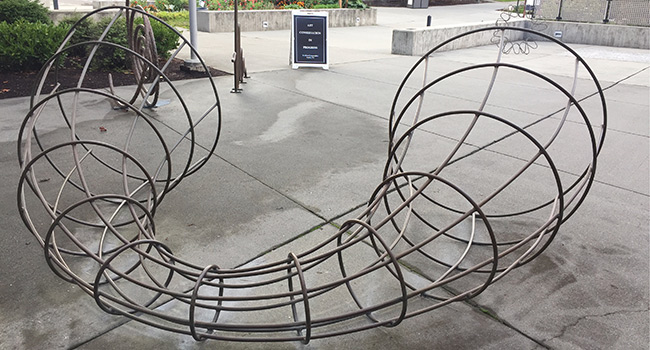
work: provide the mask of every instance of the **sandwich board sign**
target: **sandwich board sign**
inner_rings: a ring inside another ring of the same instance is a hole
[[[329,69],[328,58],[327,38],[328,20],[328,12],[318,12],[292,11],[291,62],[292,68],[296,69],[300,67],[321,67],[324,69]]]

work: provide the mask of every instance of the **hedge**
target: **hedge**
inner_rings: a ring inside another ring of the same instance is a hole
[[[31,23],[24,20],[20,20],[14,23],[0,22],[0,70],[8,71],[31,70],[39,69],[56,51],[61,44],[69,28],[66,24],[54,25],[37,22]]]
[[[37,70],[53,55],[61,44],[68,30],[79,18],[66,18],[57,25],[41,23],[31,23],[23,19],[13,23],[0,22],[0,71],[10,71]],[[97,70],[128,70],[129,67],[125,51],[109,45],[101,45],[94,56],[91,68]],[[175,32],[154,19],[151,24],[159,57],[168,58],[170,51],[178,47],[179,38]],[[88,18],[77,25],[75,32],[68,45],[91,40],[98,40],[111,18],[105,18],[96,22]],[[126,26],[125,18],[120,18],[113,25],[104,40],[127,47]],[[68,52],[69,56],[84,58],[88,56],[94,45],[82,45]]]
[[[50,23],[52,22],[48,15],[49,10],[46,8],[36,0],[0,0],[0,22],[4,22],[13,23],[20,20],[24,20],[33,23],[37,22],[46,23]]]

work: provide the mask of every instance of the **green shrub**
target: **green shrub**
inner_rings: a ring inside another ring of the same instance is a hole
[[[339,8],[339,0],[273,0],[276,8],[287,9],[322,9]],[[345,3],[345,0],[342,1]]]
[[[93,29],[94,22],[87,19],[75,26],[75,33],[67,44],[70,45],[83,41],[88,40],[93,37]],[[64,25],[71,27],[81,18],[81,15],[74,15],[65,17],[59,21],[59,24]],[[76,47],[68,52],[70,56],[77,56],[81,57],[86,55],[86,47],[80,46],[81,47]]]
[[[159,56],[166,59],[170,57],[170,51],[176,49],[179,45],[179,38],[177,34],[172,30],[163,24],[154,20],[150,20],[152,29],[156,43],[157,52]]]
[[[347,3],[347,8],[365,9],[369,7],[368,5],[363,2],[363,0],[349,0]]]
[[[292,3],[290,4],[285,5],[281,8],[286,9],[303,9],[305,8],[304,5],[302,5],[298,3]]]
[[[313,9],[326,9],[339,8],[338,4],[317,4],[313,6]]]
[[[53,23],[52,22],[48,14],[50,11],[36,0],[0,0],[0,22],[4,21],[8,23],[13,23],[20,20],[33,23],[38,22],[49,24]]]
[[[174,27],[178,27],[189,28],[189,11],[170,12],[166,11],[161,11],[154,14],[157,17]]]
[[[94,56],[92,68],[99,70],[126,70],[128,67],[126,52],[119,48],[113,46],[101,45]],[[104,39],[104,41],[117,44],[128,48],[126,21],[123,17],[120,17],[109,30]],[[90,36],[91,40],[97,40],[105,29],[112,19],[111,17],[105,17],[94,23],[90,24]],[[89,44],[87,53],[89,53],[93,46]]]
[[[274,9],[275,7],[273,2],[269,0],[258,0],[254,2],[252,9],[255,10],[265,10]]]
[[[270,0],[238,0],[238,10],[248,10],[271,9],[278,7]],[[204,5],[207,9],[212,10],[234,10],[234,0],[205,0]]]
[[[80,16],[63,18],[58,25],[48,24],[38,22],[32,23],[25,20],[20,20],[14,23],[0,22],[0,70],[8,71],[31,70],[39,69],[56,51],[63,41],[70,27],[78,21]],[[91,68],[97,70],[124,70],[129,69],[127,54],[123,49],[107,45],[100,45],[93,59]],[[179,43],[179,38],[177,34],[162,23],[152,18],[151,24],[159,57],[166,58],[170,57],[170,51],[176,49]],[[74,34],[67,44],[71,45],[87,41],[97,41],[112,18],[106,17],[96,22],[88,18],[76,25]],[[103,40],[127,47],[127,39],[126,20],[122,17],[115,22]],[[86,58],[95,45],[82,45],[68,51],[67,55],[73,57]],[[143,22],[142,18],[137,18],[136,25]]]
[[[178,11],[187,10],[189,5],[187,0],[155,0],[155,5],[158,10],[161,11],[177,12]]]
[[[142,7],[145,12],[150,13],[154,13],[159,11],[155,4],[148,4],[147,0],[130,0],[129,6],[133,8],[135,8],[139,6]]]
[[[129,64],[126,51],[120,48],[108,45],[100,45],[93,58],[91,68],[95,70],[129,70]],[[178,47],[179,39],[177,34],[163,24],[154,19],[150,19],[152,29],[156,43],[156,47],[159,57],[168,58],[170,55],[169,51],[173,50]],[[87,41],[97,41],[112,19],[113,18],[105,17],[96,22],[90,19],[86,19],[80,23],[75,28],[75,32],[69,43],[71,45]],[[116,44],[128,48],[126,21],[123,17],[117,20],[110,29],[104,39],[104,41]],[[94,46],[90,44],[76,47],[70,51],[71,55],[83,58],[89,55]],[[65,19],[61,22],[71,26],[79,18],[71,17]],[[143,24],[142,18],[136,18],[135,24]]]
[[[322,8],[339,8],[339,4],[338,0],[304,0],[305,8],[315,8],[313,9]]]
[[[95,70],[124,70],[128,67],[124,50],[108,45],[100,45],[95,53],[92,61],[91,68]],[[75,26],[75,31],[68,43],[68,46],[88,41],[98,41],[106,27],[111,21],[112,17],[105,17],[96,22],[90,18],[86,18]],[[124,18],[119,18],[112,26],[102,41],[118,44],[126,47],[128,45],[127,41],[126,22]],[[94,45],[88,44],[87,45],[77,46],[69,51],[70,56],[78,57],[84,59],[89,55],[94,47]],[[75,16],[63,19],[60,23],[71,25],[75,23],[79,17]]]
[[[62,24],[56,25],[37,22],[31,23],[24,20],[20,20],[13,23],[0,22],[0,70],[5,71],[35,70],[40,68],[56,51],[65,37],[68,30],[69,26]]]
[[[75,32],[67,44],[69,46],[87,41],[95,41],[99,39],[103,31],[111,20],[111,17],[103,17],[98,23],[88,17],[75,25]],[[92,69],[122,69],[126,68],[126,60],[125,53],[121,50],[104,45],[100,45],[93,59]],[[126,34],[126,25],[124,19],[120,19],[111,27],[104,40],[126,46],[127,45]],[[77,46],[67,52],[73,57],[86,58],[89,54],[95,45],[84,45]],[[63,18],[59,23],[65,24],[71,27],[80,19],[79,15]]]

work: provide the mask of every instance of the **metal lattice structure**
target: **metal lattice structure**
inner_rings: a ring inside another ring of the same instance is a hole
[[[204,157],[197,157],[197,127],[210,118],[221,119],[219,98],[209,75],[205,79],[213,94],[210,107],[195,114],[161,68],[134,49],[120,46],[157,77],[143,85],[146,96],[136,103],[117,94],[123,90],[108,92],[84,88],[84,70],[79,76],[79,85],[40,94],[54,62],[66,52],[65,45],[40,73],[40,84],[21,129],[18,150],[22,170],[18,190],[18,204],[23,221],[42,246],[48,266],[63,279],[80,287],[107,313],[119,315],[165,330],[190,335],[196,340],[213,339],[241,341],[308,341],[379,327],[394,327],[404,320],[477,295],[512,270],[531,261],[547,248],[564,222],[573,215],[590,189],[605,133],[606,113],[604,96],[595,75],[583,59],[565,44],[525,28],[493,27],[461,34],[432,49],[413,66],[397,90],[390,114],[388,154],[382,180],[359,215],[344,222],[336,233],[300,252],[287,251],[284,259],[230,269],[219,267],[218,263],[199,265],[173,254],[172,249],[156,238],[155,216],[167,193],[204,164],[215,149],[220,127],[213,129],[211,147]],[[529,68],[505,61],[502,39],[493,61],[471,65],[435,76],[428,64],[446,44],[496,30],[501,32],[501,38],[517,31],[540,36],[565,50],[576,71],[569,87]],[[522,121],[496,114],[489,100],[499,89],[501,74],[513,74],[555,90],[560,111],[548,120],[553,125],[544,136]],[[469,146],[472,136],[491,130],[488,125],[505,131],[502,140],[515,142],[524,162],[506,172],[494,172],[496,185],[474,179],[466,161],[478,154],[494,154],[489,150]],[[85,106],[98,99],[114,100],[127,109],[119,120],[129,125],[122,139],[92,137],[84,123]],[[436,103],[435,90],[453,83],[457,76],[480,73],[490,76],[481,90],[482,102],[462,109],[431,111],[427,107],[444,108]],[[143,112],[155,84],[175,95],[187,125],[184,133],[168,133]],[[575,148],[567,160],[581,169],[578,175],[567,178],[556,165],[557,144],[567,141],[562,129],[579,125],[586,148]],[[601,111],[588,117],[576,93],[579,73],[594,86]],[[550,184],[544,193],[509,192],[529,179]],[[121,16],[150,16],[140,10],[119,7],[115,19]],[[114,45],[97,38],[83,43],[92,46]],[[450,120],[458,133],[440,134]],[[447,147],[429,145],[430,138],[443,139]],[[181,49],[194,48],[181,38]],[[413,279],[414,271],[425,278]],[[68,132],[50,128],[64,126]],[[128,97],[135,91],[126,87]],[[327,297],[340,301],[333,305]]]

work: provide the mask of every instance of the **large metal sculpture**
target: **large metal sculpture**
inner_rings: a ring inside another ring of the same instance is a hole
[[[41,95],[41,88],[56,69],[55,62],[66,54],[66,44],[41,72],[39,86],[31,101],[31,109],[21,128],[18,151],[22,171],[18,189],[18,203],[22,219],[44,249],[46,262],[55,274],[88,293],[102,310],[169,331],[191,335],[195,340],[214,339],[241,341],[304,341],[380,327],[396,327],[402,320],[475,296],[514,269],[529,262],[546,249],[562,225],[579,207],[591,186],[605,132],[606,110],[602,90],[591,69],[572,49],[554,39],[524,28],[495,27],[472,31],[452,38],[431,50],[412,67],[400,85],[390,110],[389,146],[382,180],[359,215],[343,222],[337,233],[303,251],[286,251],[286,259],[232,269],[220,268],[218,254],[214,263],[198,265],[172,253],[172,249],[156,238],[155,214],[166,194],[203,165],[214,152],[220,129],[220,101],[210,75],[205,78],[212,102],[198,112],[184,102],[179,89],[166,78],[166,65],[161,68],[137,49],[118,47],[138,62],[138,72],[153,72],[136,87],[126,87],[107,92],[84,87],[85,70],[93,59],[92,53],[81,69],[78,84]],[[535,37],[565,51],[574,72],[572,79],[550,77],[509,61],[503,54],[504,37],[514,33]],[[510,93],[515,104],[526,99],[502,87],[501,76],[517,76],[517,83],[540,85],[554,92],[557,110],[532,122],[521,112],[504,112],[490,103],[496,94]],[[436,75],[428,63],[442,51],[471,36],[489,34],[496,30],[501,33],[500,45],[492,59]],[[123,129],[117,136],[105,137],[89,121],[97,100],[113,100],[126,108],[111,121]],[[170,94],[177,103],[175,131],[182,116],[185,132],[175,133],[144,109],[154,94]],[[479,104],[469,97],[461,108],[449,109],[438,101],[462,77],[477,77],[476,84],[463,93],[480,95]],[[578,96],[578,85],[594,94],[598,102],[588,117]],[[122,16],[152,17],[138,9],[115,7],[116,13],[109,27]],[[117,47],[99,37],[78,45]],[[567,138],[563,130],[568,127],[582,130],[583,139]],[[478,147],[471,140],[487,136],[494,142]],[[476,167],[485,167],[492,178],[477,177]],[[198,126],[211,122],[212,133],[198,132]],[[181,47],[171,57],[192,46],[182,38]],[[559,172],[557,162],[577,171]],[[203,144],[212,145],[204,150],[196,146],[200,136]],[[503,157],[502,146],[516,154]],[[145,92],[138,103],[129,97]]]

